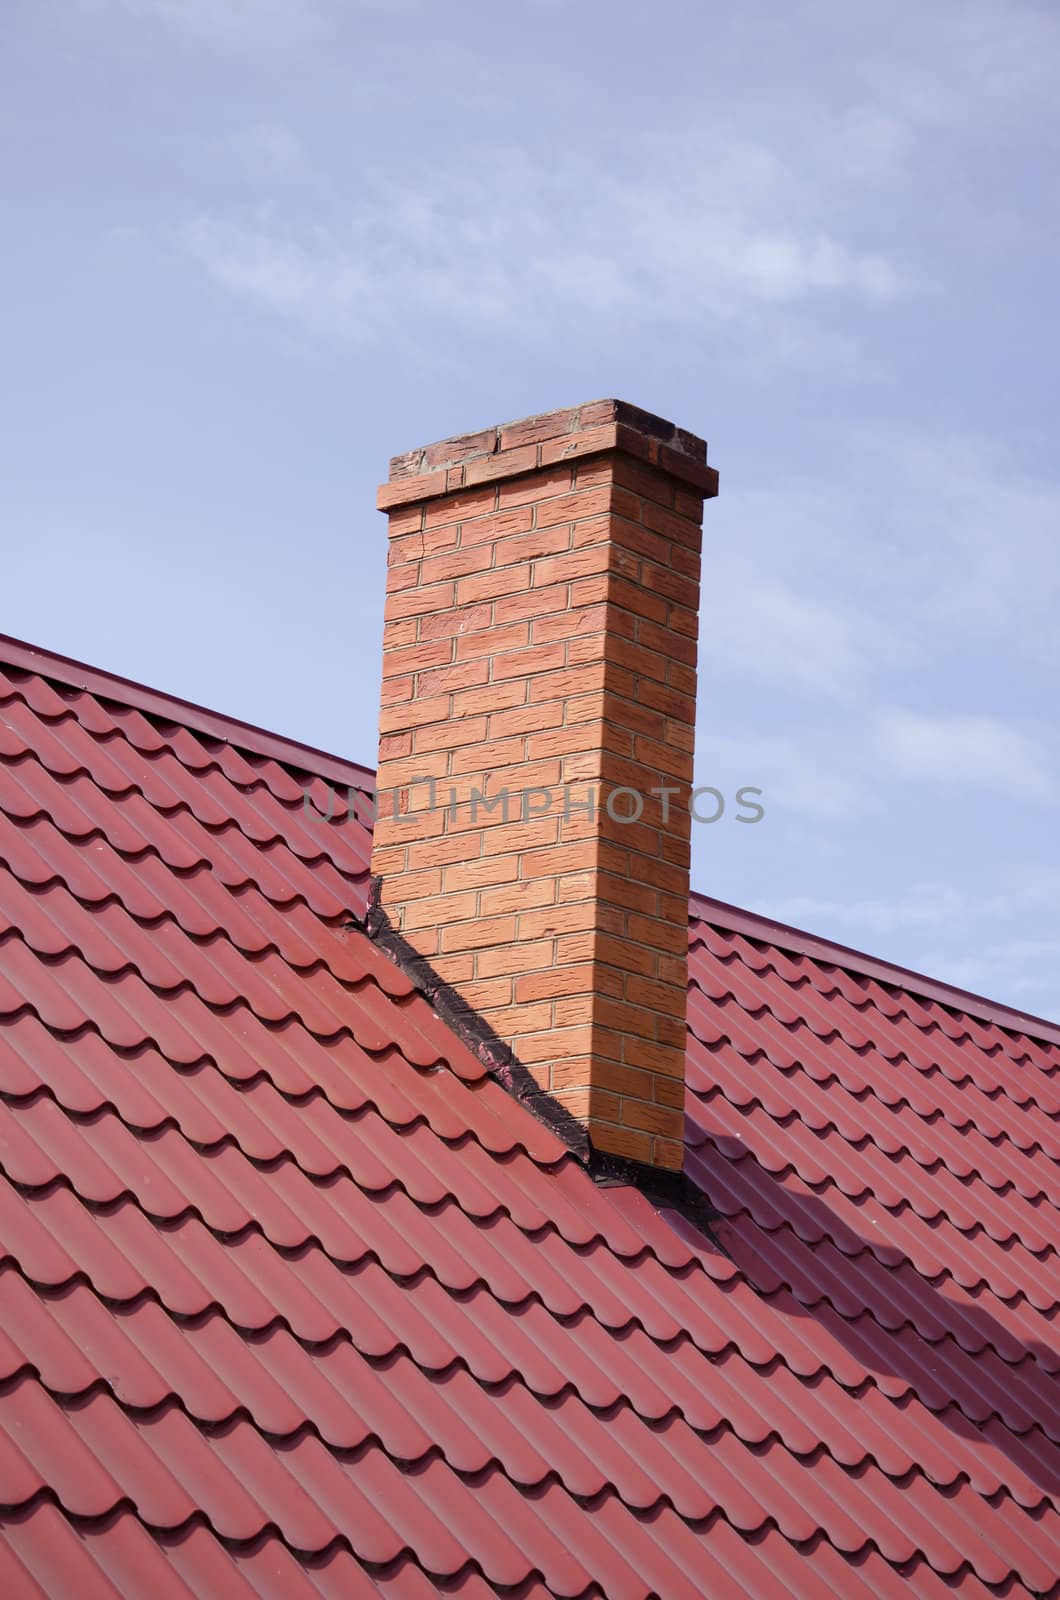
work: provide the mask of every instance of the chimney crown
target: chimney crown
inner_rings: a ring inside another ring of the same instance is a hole
[[[690,818],[702,504],[718,487],[702,439],[624,401],[603,400],[444,440],[394,458],[378,499],[390,532],[378,778],[379,803],[373,852],[377,920],[444,987],[451,1009],[464,1010],[498,1062],[513,1057],[512,1080],[584,1155],[588,1147],[664,1168],[680,1169],[682,1152]]]

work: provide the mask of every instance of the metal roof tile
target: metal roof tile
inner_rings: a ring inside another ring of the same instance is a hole
[[[695,901],[690,936],[687,1172],[722,1216],[709,1233],[630,1188],[597,1188],[554,1136],[505,1093],[352,920],[365,913],[369,840],[362,823],[327,817],[342,764],[238,729],[85,671],[48,680],[20,648],[0,679],[0,1422],[9,1432],[0,1572],[19,1593],[286,1596],[432,1595],[582,1596],[593,1582],[612,1600],[720,1596],[1021,1596],[1056,1572],[1060,1413],[1055,1393],[1060,1047],[1049,1030],[770,924]]]

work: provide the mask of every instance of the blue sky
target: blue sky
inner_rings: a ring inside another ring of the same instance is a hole
[[[633,400],[707,436],[723,491],[707,508],[697,769],[701,784],[762,786],[768,815],[757,828],[723,821],[695,829],[695,886],[1047,1016],[1060,1016],[1060,754],[1060,467],[1057,452],[1060,11],[1012,0],[704,4],[436,3],[421,0],[6,0],[0,21],[5,227],[0,493],[3,630],[368,763],[374,761],[385,539],[373,494],[390,454],[451,433],[606,394]]]

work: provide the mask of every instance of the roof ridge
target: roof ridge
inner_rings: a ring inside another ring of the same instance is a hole
[[[374,786],[375,770],[350,760],[110,672],[0,633],[0,663],[115,701],[223,741],[237,749],[270,758],[340,784],[357,788]]]
[[[750,911],[693,891],[690,897],[690,915],[730,932],[767,942],[786,951],[837,966],[856,974],[898,987],[981,1020],[1053,1044],[1060,1044],[1060,1024],[996,1001],[912,969],[781,922],[761,913]]]

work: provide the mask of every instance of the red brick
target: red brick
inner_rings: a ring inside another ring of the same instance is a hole
[[[465,549],[486,542],[498,542],[505,537],[528,531],[533,526],[533,510],[528,507],[520,506],[494,514],[463,522],[460,529],[460,546]]]
[[[570,600],[570,588],[564,584],[547,589],[537,589],[500,598],[494,604],[494,621],[499,624],[539,617],[567,610]]]
[[[652,1140],[650,1134],[627,1128],[618,1127],[604,1121],[593,1121],[590,1126],[590,1135],[593,1146],[600,1151],[649,1165],[652,1157]]]
[[[591,993],[558,998],[553,1003],[553,1026],[558,1029],[592,1023],[598,997]]]
[[[555,961],[558,966],[587,961],[593,958],[597,936],[593,930],[583,930],[578,932],[563,935],[555,940]]]
[[[417,694],[428,697],[480,686],[486,683],[489,675],[489,662],[485,660],[477,660],[421,672],[417,676]]]
[[[690,785],[692,777],[692,757],[687,751],[674,749],[660,742],[638,737],[634,743],[634,753],[635,759],[650,765],[660,774],[671,778],[683,785]]]
[[[427,700],[405,701],[399,704],[383,708],[380,715],[380,733],[390,733],[449,719],[451,714],[451,701],[449,696],[441,696]]]
[[[416,617],[405,620],[384,621],[383,638],[384,657],[387,652],[415,642],[418,638],[419,621]]]
[[[476,718],[464,718],[437,723],[416,730],[414,734],[414,746],[417,752],[453,748],[474,745],[486,737],[487,719],[483,716]]]
[[[652,1150],[651,1161],[654,1166],[680,1172],[683,1163],[684,1147],[681,1139],[669,1140],[655,1136],[652,1140]]]
[[[554,843],[557,836],[558,822],[554,817],[545,817],[532,821],[503,823],[483,835],[482,845],[484,854],[500,854],[516,851],[532,850]]]
[[[438,865],[478,858],[479,850],[473,847],[479,844],[479,840],[463,836],[436,838],[410,844],[406,848],[409,869],[426,865]],[[374,871],[376,854],[373,849],[372,865]],[[379,869],[386,876],[385,868]]]
[[[440,441],[428,446],[420,453],[413,452],[414,460],[412,464],[415,470],[431,469],[443,466],[447,467],[477,455],[488,453],[494,449],[496,440],[496,430],[492,428],[464,434]],[[400,471],[406,464],[404,458],[397,458],[397,463],[391,462],[391,475],[395,476],[395,464]]]
[[[500,568],[516,563],[528,562],[567,550],[570,545],[570,533],[568,529],[562,528],[541,528],[499,541],[494,547],[494,566]]]
[[[417,587],[419,583],[420,576],[419,565],[414,563],[402,566],[392,566],[387,569],[385,590],[387,595],[393,595]]]
[[[614,647],[614,640],[609,641],[608,635],[601,633],[590,634],[569,640],[567,648],[567,662],[571,666],[598,662],[604,659],[609,649]]]
[[[648,1038],[629,1038],[623,1038],[623,1061],[630,1061],[632,1066],[643,1067],[657,1076],[676,1078],[684,1084],[685,1060],[685,1042],[675,1050],[673,1045],[659,1045]]]
[[[649,502],[644,505],[642,513],[645,525],[649,530],[657,532],[689,549],[699,550],[702,539],[702,531],[698,520],[681,515],[653,503]]]
[[[500,916],[491,918],[477,918],[470,922],[442,925],[440,942],[442,951],[461,951],[478,950],[514,943],[516,936],[516,921],[514,916]]]
[[[616,457],[614,472],[614,480],[617,485],[628,489],[646,500],[671,510],[674,502],[675,488],[672,480],[664,473],[648,465],[642,465],[628,458]]]
[[[528,1064],[553,1060],[562,1061],[588,1054],[591,1048],[593,1031],[590,1025],[565,1029],[550,1028],[539,1036],[530,1035],[522,1037],[519,1044],[519,1058]]]
[[[573,479],[573,468],[568,465],[560,465],[536,472],[534,476],[499,484],[499,505],[505,509],[515,506],[527,507],[541,500],[551,498],[569,490]]]
[[[561,776],[559,759],[547,759],[532,762],[522,759],[507,766],[497,766],[490,770],[491,782],[501,787],[506,786],[513,791],[513,800],[517,791],[558,788]],[[545,796],[529,796],[524,802],[521,798],[518,803],[527,806],[527,815],[561,814],[563,806],[563,794],[557,793],[547,797],[549,802],[546,812]]]
[[[597,942],[597,953],[600,961],[628,971],[638,972],[648,977],[656,975],[660,958],[654,950],[634,942],[627,938],[601,934]]]
[[[392,526],[389,530],[389,543],[387,553],[387,567],[403,564],[407,562],[419,562],[425,554],[423,535],[419,530],[402,537],[397,536]]]
[[[420,569],[423,583],[430,583],[481,572],[490,569],[489,546],[467,549],[461,548],[446,554],[441,554],[422,561]]]
[[[562,723],[564,708],[562,701],[536,705],[527,705],[491,713],[489,720],[490,736],[523,733],[532,733],[555,727]]]
[[[451,639],[437,639],[414,644],[406,648],[391,650],[384,655],[383,670],[384,681],[399,674],[410,673],[451,662],[453,653],[453,643]]]
[[[402,931],[442,927],[476,917],[477,907],[477,891],[468,891],[463,893],[439,894],[432,896],[420,896],[410,893],[401,918]],[[462,941],[458,947],[465,949],[471,947]],[[403,884],[402,889],[404,898],[405,889]]]
[[[571,1117],[585,1121],[589,1118],[590,1106],[594,1103],[591,1089],[587,1087],[566,1088],[561,1086],[565,1077],[574,1078],[580,1084],[589,1085],[592,1065],[591,1058],[583,1058],[576,1063],[563,1063],[564,1072],[559,1075],[554,1071],[551,1077],[550,1086],[552,1097]],[[599,1105],[598,1098],[595,1103]]]
[[[413,737],[411,733],[381,735],[379,743],[379,761],[383,762],[389,759],[397,759],[411,755]]]
[[[446,610],[422,617],[419,623],[419,639],[448,638],[458,634],[469,634],[481,629],[489,629],[492,619],[492,607],[488,602],[477,606]]]
[[[555,906],[522,913],[519,919],[519,937],[532,939],[546,936],[581,931],[594,926],[596,911],[595,904],[580,903],[575,905]]]
[[[703,510],[704,492],[685,488],[675,490],[675,512],[682,517],[692,522],[698,530],[703,516]]]
[[[493,1020],[500,1036],[518,1040],[524,1035],[532,1035],[554,1028],[553,1004],[550,1000],[524,1004],[516,1004],[497,1014]]]
[[[500,684],[490,684],[465,690],[453,696],[453,716],[475,716],[524,704],[527,693],[527,683],[520,679]]]
[[[537,466],[537,449],[531,445],[501,450],[469,460],[465,465],[464,480],[467,484],[477,484],[526,472]]]
[[[695,720],[695,702],[694,697],[687,695],[665,683],[644,679],[637,685],[636,692],[637,700],[641,703],[687,724],[693,724]]]
[[[518,876],[518,856],[513,854],[509,856],[493,857],[483,857],[470,861],[455,861],[441,869],[446,892],[494,886],[501,883],[513,882]]]
[[[493,627],[483,631],[466,634],[456,639],[456,660],[472,659],[484,655],[494,656],[500,652],[525,646],[530,643],[530,625],[527,621],[502,627]]]
[[[531,624],[532,636],[535,643],[544,643],[601,633],[609,623],[608,609],[603,603],[597,606],[565,611],[536,618]],[[630,618],[629,627],[629,637],[633,635],[633,624]]]
[[[454,753],[450,768],[453,773],[476,773],[483,774],[519,761],[525,756],[525,737],[515,736],[510,738],[489,740],[482,739],[468,740]],[[482,719],[474,719],[476,727]]]
[[[568,727],[559,727],[529,735],[527,742],[527,754],[530,759],[537,759],[552,755],[557,756],[583,751],[592,741],[581,724]]]
[[[605,543],[567,552],[534,563],[533,582],[535,588],[546,588],[555,584],[567,583],[606,572],[613,567],[615,552],[611,545]]]
[[[576,580],[570,587],[570,605],[575,608],[595,605],[607,601],[613,596],[614,576],[608,573],[599,573],[592,576]]]
[[[578,425],[579,413],[577,409],[569,410],[558,410],[540,414],[509,425],[501,429],[500,440],[502,450],[566,436]]]
[[[645,588],[689,609],[694,609],[699,603],[699,585],[696,580],[681,573],[644,562],[641,571],[641,581]]]
[[[611,521],[611,532],[615,542],[625,550],[664,567],[671,565],[671,553],[673,548],[666,539],[647,530],[642,523],[620,516],[612,516]]]
[[[521,879],[514,882],[482,890],[480,896],[480,911],[484,916],[506,912],[518,912],[550,906],[555,902],[555,883],[547,879],[530,881]]]
[[[427,529],[447,524],[464,522],[468,519],[488,513],[497,509],[497,490],[493,485],[471,489],[466,492],[447,494],[427,504],[425,508],[424,524]]]
[[[672,1139],[679,1139],[683,1132],[683,1112],[671,1107],[646,1103],[630,1098],[624,1098],[622,1104],[622,1121],[624,1126],[637,1128]]]
[[[624,998],[635,1004],[649,1007],[669,1016],[679,1015],[683,1024],[685,1012],[686,991],[683,983],[679,988],[645,977],[631,974],[626,977],[624,988]]]
[[[576,549],[610,540],[612,532],[612,518],[608,512],[579,520],[572,525],[572,547]]]
[[[414,532],[422,528],[423,518],[423,509],[422,505],[413,504],[396,508],[389,513],[388,528],[391,538]]]
[[[598,684],[602,685],[603,675],[601,666],[591,668],[563,670],[544,673],[529,680],[529,691],[531,702],[538,702],[556,699],[566,699]]]
[[[405,675],[397,677],[384,677],[381,689],[381,703],[384,707],[412,699],[414,684],[414,679],[412,675]]]
[[[543,672],[555,670],[565,665],[567,646],[563,641],[551,644],[539,645],[512,652],[503,652],[494,656],[492,660],[492,678],[494,682],[517,677],[526,678]]]
[[[454,602],[455,592],[453,583],[441,583],[387,597],[385,614],[388,621],[426,614],[448,609]]]
[[[459,988],[460,996],[469,1006],[481,1012],[498,1010],[511,1005],[513,984],[510,976],[490,979],[463,981]]]
[[[672,624],[673,608],[671,608],[670,625],[662,626],[642,618],[636,619],[636,634],[638,642],[692,668],[696,666],[697,646],[695,636],[689,638],[683,633],[675,633]]]
[[[646,591],[642,586],[631,583],[623,577],[615,577],[609,587],[609,598],[617,607],[631,612],[638,616],[657,623],[663,623],[667,620],[668,608],[666,601],[663,597]]]
[[[597,488],[579,490],[566,494],[562,494],[538,504],[536,510],[536,526],[540,528],[573,522],[595,516],[607,511],[610,490],[605,485]]]
[[[694,579],[698,584],[701,578],[702,562],[700,552],[688,550],[678,545],[670,545],[670,565],[676,570]]]
[[[476,957],[476,970],[479,975],[485,977],[501,974],[516,974],[538,970],[548,965],[552,958],[553,945],[551,940],[542,940],[534,943],[508,944],[491,949],[480,950]]]
[[[530,581],[530,567],[516,566],[497,571],[490,571],[480,575],[459,580],[456,586],[456,603],[461,606],[473,604],[477,601],[510,595],[528,588]]]
[[[656,1076],[653,1080],[653,1097],[656,1103],[683,1111],[685,1096],[685,1085],[681,1079]]]
[[[528,876],[548,875],[554,876],[573,871],[579,871],[593,868],[596,863],[596,845],[594,841],[579,842],[561,845],[554,845],[542,850],[528,850],[522,855],[523,871]]]
[[[516,998],[520,1001],[530,1001],[591,992],[596,969],[590,964],[583,965],[529,973],[516,979],[515,986]]]

